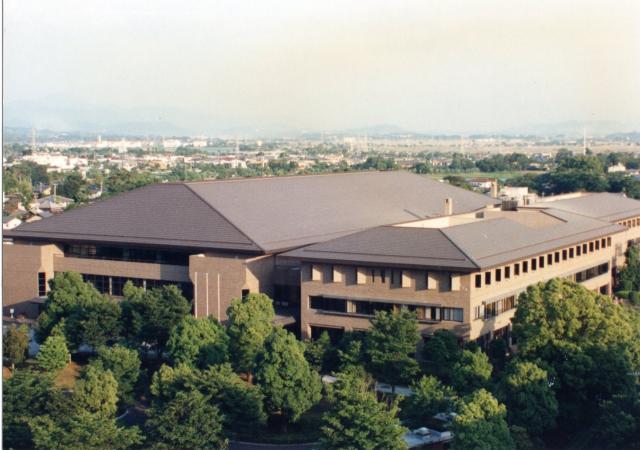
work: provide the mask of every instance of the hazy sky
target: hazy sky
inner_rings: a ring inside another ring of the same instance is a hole
[[[37,122],[61,109],[74,109],[78,115],[93,109],[138,120],[165,120],[186,128],[207,130],[246,126],[267,128],[340,129],[389,123],[416,131],[502,130],[523,125],[571,120],[608,120],[639,123],[640,113],[640,0],[568,1],[435,1],[307,1],[63,0],[4,0],[4,95],[10,118],[14,104],[23,120]]]

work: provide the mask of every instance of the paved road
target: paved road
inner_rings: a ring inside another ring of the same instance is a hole
[[[236,442],[232,441],[229,445],[229,450],[310,450],[314,449],[314,444],[289,444],[285,445],[267,444],[252,443],[242,442]]]

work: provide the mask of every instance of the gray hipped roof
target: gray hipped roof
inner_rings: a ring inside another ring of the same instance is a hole
[[[443,215],[445,198],[452,197],[454,213],[471,212],[496,203],[492,198],[406,172],[360,172],[320,175],[226,180],[148,186],[37,222],[23,225],[5,234],[11,237],[62,239],[140,244],[184,246],[207,249],[228,249],[271,253],[315,243],[374,227]]]
[[[603,192],[605,193],[592,193],[577,197],[560,200],[546,201],[533,204],[532,207],[539,208],[545,208],[549,207],[603,220],[611,221],[615,221],[637,216],[640,216],[640,201],[625,197],[621,194]]]
[[[390,226],[377,228],[287,252],[283,257],[301,260],[351,264],[364,263],[379,265],[470,271],[492,267],[623,231],[625,227],[559,210],[547,210],[539,214],[548,214],[557,219],[553,224],[541,227],[528,225],[520,221],[504,217],[483,220],[442,228],[423,228],[399,226]]]

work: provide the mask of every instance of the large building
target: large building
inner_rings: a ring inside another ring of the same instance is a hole
[[[3,314],[36,317],[48,289],[47,281],[58,272],[76,271],[103,293],[120,298],[125,281],[147,288],[176,283],[193,302],[193,312],[197,317],[212,315],[224,322],[230,301],[250,292],[263,292],[274,298],[279,323],[295,328],[302,337],[312,337],[326,329],[335,337],[344,330],[365,329],[376,310],[392,310],[405,306],[416,311],[424,336],[439,328],[448,328],[464,339],[485,340],[508,332],[519,293],[532,283],[556,277],[568,277],[604,294],[611,293],[612,279],[629,243],[640,240],[640,202],[615,194],[566,196],[522,207],[405,172],[368,172],[323,175],[246,179],[151,185],[46,219],[22,225],[4,233]]]

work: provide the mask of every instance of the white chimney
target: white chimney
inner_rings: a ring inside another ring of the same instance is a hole
[[[445,216],[449,216],[453,214],[453,199],[451,198],[445,198],[444,210],[444,214]]]

